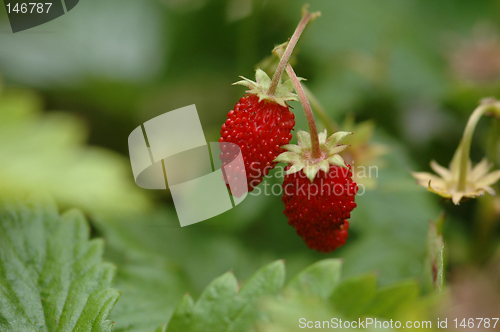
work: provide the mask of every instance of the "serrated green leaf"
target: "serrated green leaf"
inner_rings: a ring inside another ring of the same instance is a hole
[[[180,274],[176,266],[160,255],[148,254],[138,254],[132,249],[121,251],[120,254],[126,253],[126,262],[119,262],[115,286],[124,292],[122,296],[110,317],[116,322],[115,332],[151,332],[161,324],[165,325],[174,310],[175,306],[182,297],[182,293],[189,289],[186,283],[182,282]]]
[[[285,277],[285,266],[283,261],[280,260],[263,267],[258,271],[244,284],[239,293],[243,300],[248,301],[258,296],[266,294],[275,294],[283,288]]]
[[[402,281],[392,285],[383,288],[379,291],[374,300],[364,314],[371,317],[377,317],[389,319],[393,318],[405,305],[409,305],[416,300],[420,293],[420,289],[416,281],[412,280],[407,281]]]
[[[363,312],[374,299],[377,293],[377,278],[375,274],[368,274],[360,276],[353,277],[343,281],[338,285],[330,296],[329,300],[333,307],[347,319],[354,319],[360,317]]]
[[[367,317],[381,321],[390,319],[404,321],[404,319],[428,319],[429,315],[426,310],[422,310],[422,306],[435,307],[438,302],[436,298],[425,299],[417,298],[419,294],[418,285],[413,281],[403,281],[381,289],[377,292],[377,278],[375,274],[362,275],[345,280],[339,284],[340,272],[340,262],[330,259],[314,264],[297,275],[283,291],[280,297],[266,297],[260,304],[260,308],[265,314],[265,319],[261,320],[255,325],[258,332],[286,332],[299,331],[309,328],[325,329],[342,328],[341,321],[363,321]],[[384,329],[380,327],[368,326],[364,323],[367,330],[382,330],[391,331],[392,329]],[[405,316],[409,311],[402,312],[401,309],[410,309],[414,316]],[[316,289],[311,290],[311,285],[315,285]]]
[[[316,322],[330,321],[332,318],[339,317],[337,312],[331,311],[327,303],[322,299],[318,297],[304,297],[298,294],[289,295],[285,297],[266,298],[259,307],[266,313],[266,319],[260,321],[255,324],[256,328],[255,330],[261,332],[291,332],[309,330],[306,325],[300,323],[309,321]],[[331,326],[325,326],[325,330],[330,330]]]
[[[306,268],[292,279],[287,285],[284,292],[292,292],[299,293],[303,295],[319,296],[326,299],[332,292],[340,281],[342,264],[342,261],[338,259],[326,259],[313,264]]]
[[[172,317],[168,325],[169,331],[190,331],[192,325],[192,321],[194,309],[194,302],[190,295],[186,294],[176,308]],[[167,330],[167,326],[164,326],[162,332]]]
[[[270,260],[266,257],[249,255],[239,243],[217,231],[210,232],[207,228],[198,227],[188,228],[180,228],[174,210],[160,209],[150,213],[138,213],[118,218],[110,217],[94,219],[95,225],[106,239],[106,257],[117,264],[118,268],[115,286],[124,292],[110,318],[116,321],[115,331],[120,332],[152,332],[159,326],[167,324],[177,305],[187,291],[196,299],[209,282],[212,275],[218,275],[232,268],[238,276],[244,276],[247,281],[262,263]]]
[[[222,327],[226,327],[229,322],[229,317],[234,314],[234,302],[232,303],[231,299],[235,299],[238,291],[238,283],[233,273],[229,272],[215,279],[204,291],[195,305],[193,316],[191,331],[221,331]],[[173,332],[168,327],[167,331]]]
[[[404,305],[414,300],[414,294],[407,291],[408,283],[396,284],[377,293],[377,278],[375,274],[371,274],[354,277],[339,283],[341,261],[329,259],[312,265],[297,275],[283,291],[281,296],[265,298],[260,304],[260,308],[265,314],[265,319],[261,320],[255,325],[258,332],[284,332],[301,331],[307,328],[327,329],[342,328],[340,321],[357,321],[366,317],[382,319],[386,317],[369,314],[367,310],[378,305],[385,306],[386,311],[389,303],[393,306]],[[392,330],[365,325],[368,330]],[[395,319],[400,317],[391,315],[390,319]],[[393,296],[400,291],[401,297]],[[314,284],[315,290],[310,286]]]
[[[255,305],[255,301],[258,297],[266,295],[274,295],[281,291],[284,285],[285,277],[285,266],[283,261],[279,260],[264,267],[258,271],[244,284],[239,293],[239,295],[245,304],[238,314],[233,320],[228,329],[228,331],[235,332],[246,330],[249,326],[259,318],[260,314]]]
[[[237,281],[233,274],[229,272],[215,279],[204,291],[194,306],[189,298],[185,297],[178,306],[167,326],[166,332],[184,331],[215,331],[230,331],[235,332],[248,330],[251,326],[260,316],[255,305],[256,300],[261,296],[277,294],[283,287],[285,275],[284,264],[281,260],[265,266],[255,273],[239,291]]]
[[[117,290],[109,288],[116,270],[112,264],[102,263],[103,242],[99,240],[89,240],[89,228],[82,214],[74,209],[60,217],[52,202],[39,203],[35,202],[24,203],[12,200],[0,200],[0,331],[112,331],[113,323],[105,320],[121,294]]]

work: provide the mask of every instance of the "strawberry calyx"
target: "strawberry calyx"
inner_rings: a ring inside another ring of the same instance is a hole
[[[320,169],[327,173],[331,164],[340,167],[347,168],[344,159],[338,154],[350,146],[341,144],[341,141],[348,135],[352,134],[352,132],[339,131],[327,138],[327,132],[325,128],[325,131],[318,134],[320,149],[320,157],[312,158],[312,145],[310,133],[303,131],[298,131],[297,134],[298,145],[292,144],[285,145],[280,147],[288,151],[279,155],[273,162],[284,162],[290,164],[286,174],[291,174],[302,171],[312,183]]]
[[[243,80],[233,83],[233,85],[241,85],[245,86],[249,88],[246,92],[249,94],[257,95],[259,98],[259,102],[263,100],[274,102],[286,108],[286,101],[297,101],[297,95],[292,92],[294,88],[292,81],[289,79],[282,83],[280,81],[273,95],[268,92],[271,85],[272,80],[267,74],[267,73],[260,69],[256,69],[256,80],[255,82],[242,76],[240,76]]]

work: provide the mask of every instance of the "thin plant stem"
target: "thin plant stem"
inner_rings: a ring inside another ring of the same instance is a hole
[[[459,147],[459,172],[458,191],[465,191],[466,187],[467,171],[469,157],[470,153],[472,138],[476,127],[480,119],[486,112],[493,111],[499,112],[498,108],[497,103],[487,100],[475,109],[468,121],[461,141]]]
[[[328,132],[332,134],[339,131],[339,127],[337,123],[330,118],[320,102],[308,88],[302,83],[302,87],[305,93],[305,94],[309,101],[315,114],[319,117],[321,121],[324,125]]]
[[[289,63],[286,67],[286,71],[291,80],[296,91],[300,102],[304,110],[306,117],[310,133],[312,145],[312,150],[311,157],[313,160],[318,158],[321,156],[321,152],[320,148],[317,128],[311,106],[307,98],[303,88],[291,65]]]
[[[487,153],[488,159],[498,166],[498,158],[497,154],[499,146],[500,136],[500,122],[498,121],[494,121],[491,126],[490,129],[488,148]]]
[[[285,69],[291,56],[292,52],[305,28],[310,20],[320,15],[319,12],[312,14],[306,10],[304,10],[304,14],[296,29],[289,42],[281,58],[277,68],[274,74],[269,88],[267,92],[268,95],[273,96],[275,93],[280,80]]]

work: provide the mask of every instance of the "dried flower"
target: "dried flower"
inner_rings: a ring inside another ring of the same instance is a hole
[[[472,169],[470,159],[468,162],[465,188],[461,191],[458,186],[459,182],[459,174],[457,158],[454,158],[450,164],[449,169],[442,166],[433,160],[430,164],[431,167],[438,175],[425,172],[415,172],[411,174],[417,179],[418,184],[439,195],[446,198],[451,198],[454,204],[458,205],[462,198],[473,198],[484,195],[485,191],[495,196],[495,192],[491,186],[500,179],[500,170],[488,173],[492,166],[485,158]]]
[[[481,116],[487,114],[499,117],[500,113],[500,103],[494,99],[489,98],[483,100],[480,105],[472,114],[469,119],[462,139],[448,169],[439,165],[435,161],[431,161],[430,166],[438,175],[425,172],[415,172],[411,174],[416,178],[418,184],[439,195],[446,198],[451,198],[454,204],[458,205],[463,198],[473,198],[484,195],[484,191],[494,195],[495,191],[490,187],[500,179],[500,170],[495,171],[488,173],[492,166],[485,157],[477,166],[473,167],[469,157],[472,138],[475,128]]]

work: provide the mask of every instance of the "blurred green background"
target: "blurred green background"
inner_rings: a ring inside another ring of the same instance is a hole
[[[415,185],[409,171],[428,171],[431,159],[447,166],[460,140],[467,118],[482,97],[500,96],[500,1],[361,0],[309,1],[311,10],[323,13],[305,32],[295,52],[295,70],[341,128],[346,116],[354,116],[357,122],[373,120],[376,129],[373,141],[384,144],[389,152],[381,158],[376,186],[357,198],[358,207],[352,213],[350,235],[345,246],[331,254],[319,254],[308,249],[282,214],[283,207],[279,196],[251,195],[236,208],[210,220],[180,229],[169,191],[155,192],[136,188],[128,160],[127,135],[145,120],[186,105],[196,104],[208,142],[217,140],[227,113],[244,93],[244,88],[231,86],[241,75],[253,79],[255,65],[269,55],[274,46],[289,39],[300,17],[303,1],[287,0],[82,0],[74,10],[50,23],[12,35],[4,8],[0,7],[0,76],[4,82],[0,95],[0,195],[37,191],[50,193],[62,208],[79,207],[90,217],[95,235],[106,238],[108,259],[118,264],[117,287],[125,292],[112,315],[119,330],[138,324],[143,328],[156,327],[174,307],[186,290],[196,296],[213,278],[230,269],[244,281],[259,267],[280,257],[287,260],[288,276],[321,258],[344,257],[344,277],[377,270],[381,285],[404,278],[422,278],[428,221],[446,212],[444,236],[448,272],[471,265],[479,268],[489,260],[500,243],[500,199],[489,196],[455,206]],[[477,163],[485,155],[499,168],[498,142],[500,126],[491,119],[481,121],[474,139],[471,157]],[[295,129],[308,129],[300,105],[291,103],[298,120]],[[149,320],[138,323],[133,314],[138,310],[151,313]],[[271,174],[266,181],[270,184],[281,183]]]

